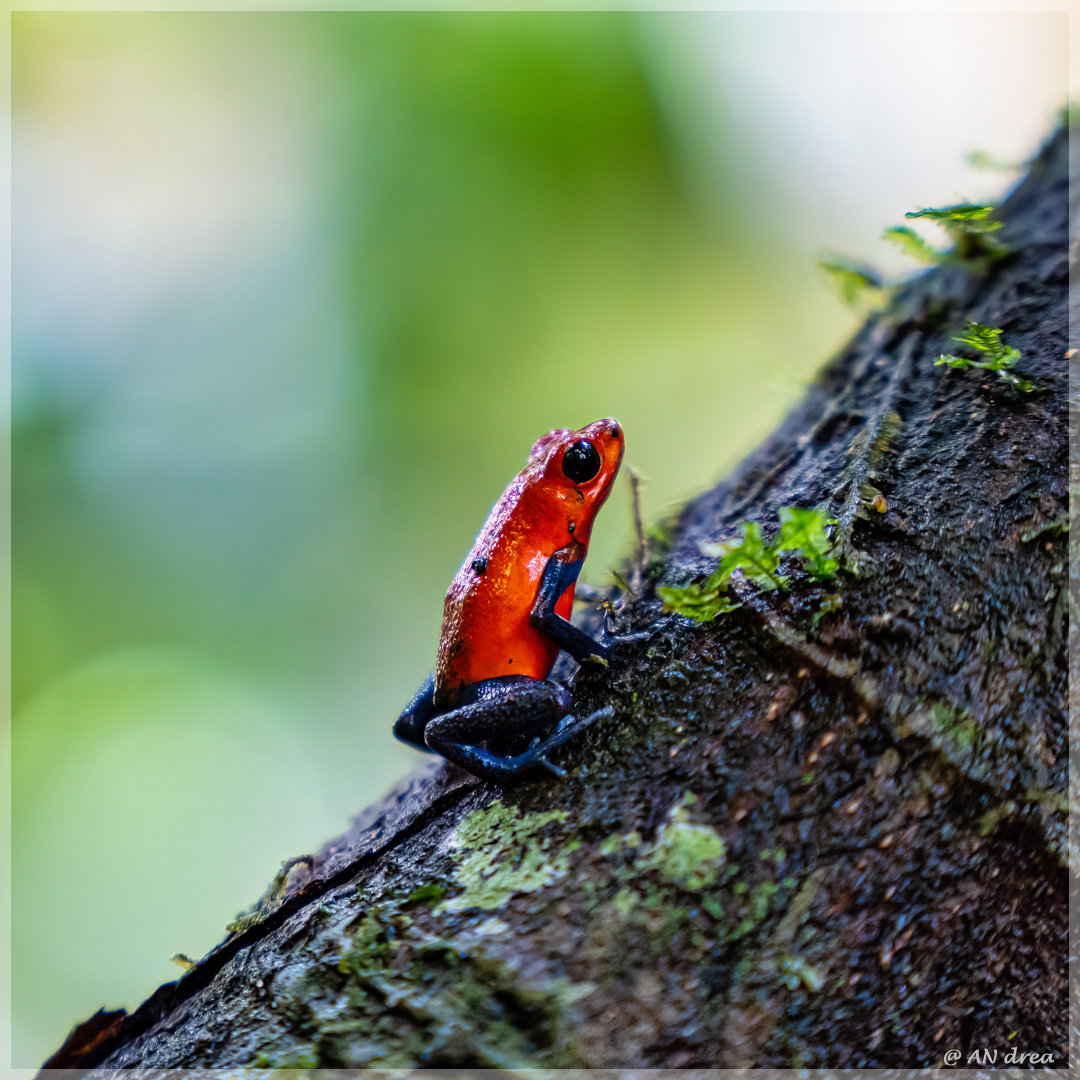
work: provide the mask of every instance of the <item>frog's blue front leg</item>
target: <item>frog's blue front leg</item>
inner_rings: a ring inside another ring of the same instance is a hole
[[[550,640],[580,663],[590,658],[608,659],[610,652],[608,648],[555,612],[555,605],[568,587],[576,582],[584,559],[569,549],[562,549],[551,556],[546,565],[539,584],[535,601],[529,617],[530,624],[543,632]]]
[[[625,634],[609,634],[605,629],[603,641],[598,641],[555,612],[555,605],[568,587],[576,582],[584,558],[576,557],[573,549],[567,548],[553,554],[545,567],[530,616],[530,624],[541,630],[561,649],[567,652],[580,664],[588,661],[606,663],[618,648],[635,644],[651,637],[652,631]]]

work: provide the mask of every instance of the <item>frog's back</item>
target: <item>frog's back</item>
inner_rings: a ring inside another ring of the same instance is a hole
[[[452,704],[461,688],[483,680],[508,675],[523,675],[540,679],[548,677],[559,650],[546,635],[532,626],[529,619],[543,572],[551,555],[571,539],[564,526],[545,529],[537,526],[547,517],[531,506],[520,477],[505,491],[447,591],[436,669],[436,702]],[[573,585],[567,589],[557,606],[558,613],[569,619],[573,597]]]

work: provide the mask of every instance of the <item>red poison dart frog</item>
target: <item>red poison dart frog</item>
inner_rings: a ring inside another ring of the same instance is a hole
[[[538,764],[563,777],[566,773],[547,759],[548,754],[597,719],[614,713],[610,706],[579,720],[570,716],[571,691],[548,678],[561,648],[579,662],[606,662],[617,639],[596,640],[570,622],[575,586],[586,553],[595,517],[608,497],[624,453],[624,437],[618,422],[603,418],[579,430],[555,430],[541,437],[533,447],[527,463],[499,499],[447,592],[436,668],[394,724],[394,735],[409,744],[438,753],[479,777],[499,782]],[[532,744],[520,749],[530,735]]]

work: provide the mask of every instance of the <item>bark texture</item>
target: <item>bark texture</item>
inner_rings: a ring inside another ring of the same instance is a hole
[[[911,280],[826,369],[787,421],[734,475],[684,509],[654,576],[679,585],[713,568],[700,545],[728,537],[743,519],[773,530],[780,506],[832,505],[848,570],[817,584],[792,564],[790,589],[758,595],[709,624],[662,617],[650,581],[624,619],[653,636],[604,672],[582,672],[575,684],[576,709],[617,709],[560,753],[574,779],[534,776],[504,791],[434,761],[317,855],[294,862],[219,948],[132,1013],[101,1014],[77,1029],[47,1065],[54,1068],[281,1066],[914,1067],[939,1064],[946,1049],[1034,1053],[1063,1068],[1068,1054],[1067,638],[1068,634],[1068,138],[1059,132],[1000,211],[1009,255],[984,267],[939,266]],[[1042,388],[1023,394],[991,372],[933,366],[969,318],[998,328],[1023,357],[1017,370]]]

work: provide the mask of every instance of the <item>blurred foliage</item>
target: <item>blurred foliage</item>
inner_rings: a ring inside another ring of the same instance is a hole
[[[853,308],[870,308],[882,302],[886,294],[885,286],[879,273],[867,266],[857,265],[840,257],[832,256],[818,261],[818,266],[827,276],[845,304]]]
[[[883,237],[911,257],[928,264],[954,263],[975,270],[984,269],[991,262],[1008,254],[1008,247],[990,234],[1002,228],[1002,222],[991,217],[995,208],[990,205],[964,203],[942,208],[926,208],[905,213],[907,219],[923,219],[940,227],[953,245],[947,250],[937,250],[909,226],[891,226],[884,230]]]

